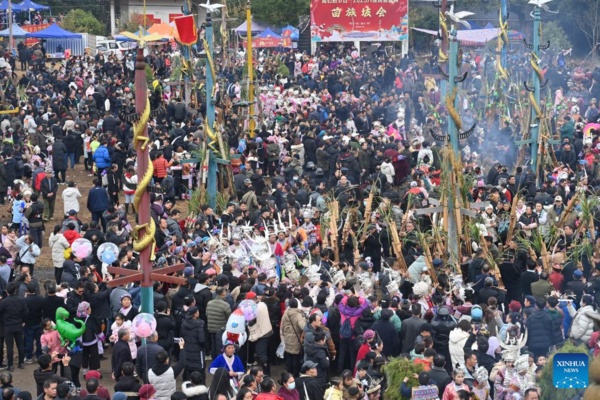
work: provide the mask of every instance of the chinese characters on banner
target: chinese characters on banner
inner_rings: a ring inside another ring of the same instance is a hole
[[[252,48],[261,48],[282,47],[288,47],[288,48],[292,47],[292,42],[291,38],[282,38],[269,37],[265,38],[256,38],[252,39]],[[243,47],[246,48],[247,46],[247,41],[243,41]]]
[[[408,0],[311,0],[311,39],[316,42],[321,41],[337,42],[341,41],[408,40]]]

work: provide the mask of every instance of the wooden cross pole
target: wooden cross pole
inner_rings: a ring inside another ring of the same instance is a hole
[[[134,270],[117,267],[108,266],[107,270],[109,273],[122,276],[123,277],[116,278],[106,283],[108,287],[123,286],[130,283],[141,281],[145,278],[142,270]],[[149,275],[150,281],[155,281],[166,282],[180,285],[186,283],[187,279],[168,275],[182,270],[185,268],[185,264],[181,263],[182,264],[176,264],[172,266],[158,269],[152,269]]]

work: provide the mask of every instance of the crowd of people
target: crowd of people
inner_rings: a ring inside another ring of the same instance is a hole
[[[154,283],[152,295],[157,328],[145,341],[136,336],[132,322],[142,307],[140,283],[108,288],[107,265],[137,270],[141,262],[133,247],[132,227],[136,224],[137,157],[133,141],[134,87],[134,53],[122,56],[73,57],[58,64],[24,62],[21,77],[13,79],[16,58],[6,54],[1,74],[5,112],[1,117],[0,202],[10,207],[11,217],[2,225],[0,255],[0,342],[6,344],[6,361],[0,347],[2,395],[6,399],[142,399],[375,400],[392,390],[414,399],[534,400],[541,398],[540,377],[548,356],[570,341],[598,355],[600,278],[595,227],[600,226],[597,197],[600,133],[594,128],[584,133],[585,124],[599,121],[600,72],[569,68],[562,57],[544,57],[542,66],[556,95],[552,123],[561,142],[555,148],[556,160],[535,169],[517,156],[522,122],[518,116],[487,115],[481,80],[496,71],[493,61],[465,51],[461,67],[472,74],[461,90],[463,121],[478,121],[480,130],[461,142],[460,162],[469,187],[463,188],[470,203],[485,202],[471,222],[478,235],[464,233],[460,240],[461,260],[425,237],[442,229],[441,213],[418,212],[438,203],[445,183],[443,145],[430,132],[447,130],[448,116],[438,82],[428,73],[436,64],[435,57],[420,62],[410,53],[397,60],[381,51],[355,58],[352,47],[324,45],[315,57],[292,50],[276,58],[266,54],[257,55],[260,111],[256,131],[248,132],[242,107],[230,107],[244,100],[243,60],[235,59],[218,69],[217,105],[223,114],[221,133],[231,161],[232,180],[219,179],[232,196],[217,210],[204,203],[192,213],[186,210],[201,167],[190,156],[211,141],[204,129],[207,97],[199,87],[189,105],[165,82],[176,54],[151,51],[146,58],[157,79],[150,89],[154,111],[148,127],[150,155],[154,169],[151,216],[156,222],[155,269],[185,262],[184,285]],[[58,307],[84,322],[85,329],[75,348],[65,347],[56,328]],[[227,326],[245,300],[256,304],[256,315],[239,336],[231,336]],[[12,388],[12,370],[35,363],[36,394]],[[410,368],[401,381],[391,381],[384,367],[400,357]],[[114,243],[120,251],[109,265],[96,255],[102,243]],[[83,259],[70,246],[84,237],[94,250]],[[94,185],[86,194],[74,179],[87,173]],[[37,280],[44,268],[54,268],[54,279]],[[101,386],[101,370],[112,377],[114,387]],[[394,250],[395,237],[401,237],[401,255]],[[53,265],[37,262],[46,251]],[[193,71],[201,77],[206,71],[200,62]],[[59,196],[64,209],[55,210]],[[284,65],[290,76],[280,75]]]

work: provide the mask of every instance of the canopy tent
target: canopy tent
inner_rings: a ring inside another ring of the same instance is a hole
[[[489,21],[486,26],[482,29],[495,29],[495,28]]]
[[[15,23],[14,23],[12,27],[12,33],[13,37],[18,38],[26,37],[26,36],[28,32],[24,30],[19,26]],[[0,31],[0,37],[9,37],[9,28],[3,29],[5,30]]]
[[[6,11],[9,9],[9,5],[8,0],[2,0],[0,3],[0,11]],[[16,4],[12,3],[11,9],[13,12],[17,12],[20,11],[20,10]]]
[[[255,37],[252,38],[252,44],[253,48],[260,48],[283,47],[291,47],[292,45],[290,37],[284,37],[275,33],[269,28],[267,29]],[[247,41],[244,41],[244,46],[247,46]]]
[[[285,37],[289,37],[294,41],[298,41],[299,39],[299,29],[294,27],[290,25],[286,26],[287,27],[282,28],[282,36]]]
[[[252,35],[260,34],[270,27],[268,27],[268,25],[253,21],[251,21],[251,31]],[[245,21],[234,30],[236,34],[243,36],[247,36],[247,21]]]
[[[482,27],[474,21],[465,21],[468,22],[471,28],[471,30],[478,30],[482,29]],[[465,27],[464,29],[466,29]]]
[[[468,42],[480,44],[484,44],[489,41],[497,38],[498,34],[498,28],[492,29],[465,30],[460,30],[457,32],[458,40],[461,42]],[[412,28],[413,30],[437,36],[438,32],[437,31],[418,28]]]
[[[69,38],[82,38],[82,35],[80,34],[69,32],[54,23],[47,28],[40,31],[36,32],[27,33],[26,37],[38,38],[43,39],[56,39],[60,38],[64,39]]]
[[[18,11],[24,12],[41,11],[46,10],[50,10],[50,7],[39,4],[36,3],[30,0],[25,0],[21,3],[16,5]]]
[[[139,30],[134,33],[129,32],[125,31],[120,33],[120,35],[113,35],[113,38],[118,41],[133,42],[139,41],[140,33]],[[168,41],[168,35],[164,35],[156,33],[151,33],[147,30],[145,30],[143,38],[146,43],[161,41]]]
[[[165,38],[174,39],[179,40],[179,36],[177,28],[173,22],[170,23],[162,22],[158,24],[155,24],[147,30],[147,34],[157,34]]]
[[[280,39],[284,38],[282,36],[275,33],[269,28],[266,28],[263,32],[256,36],[256,38],[269,38]]]

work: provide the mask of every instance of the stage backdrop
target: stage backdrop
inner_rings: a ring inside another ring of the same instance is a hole
[[[365,41],[392,41],[408,39],[408,0],[311,0],[311,39],[315,42]]]

